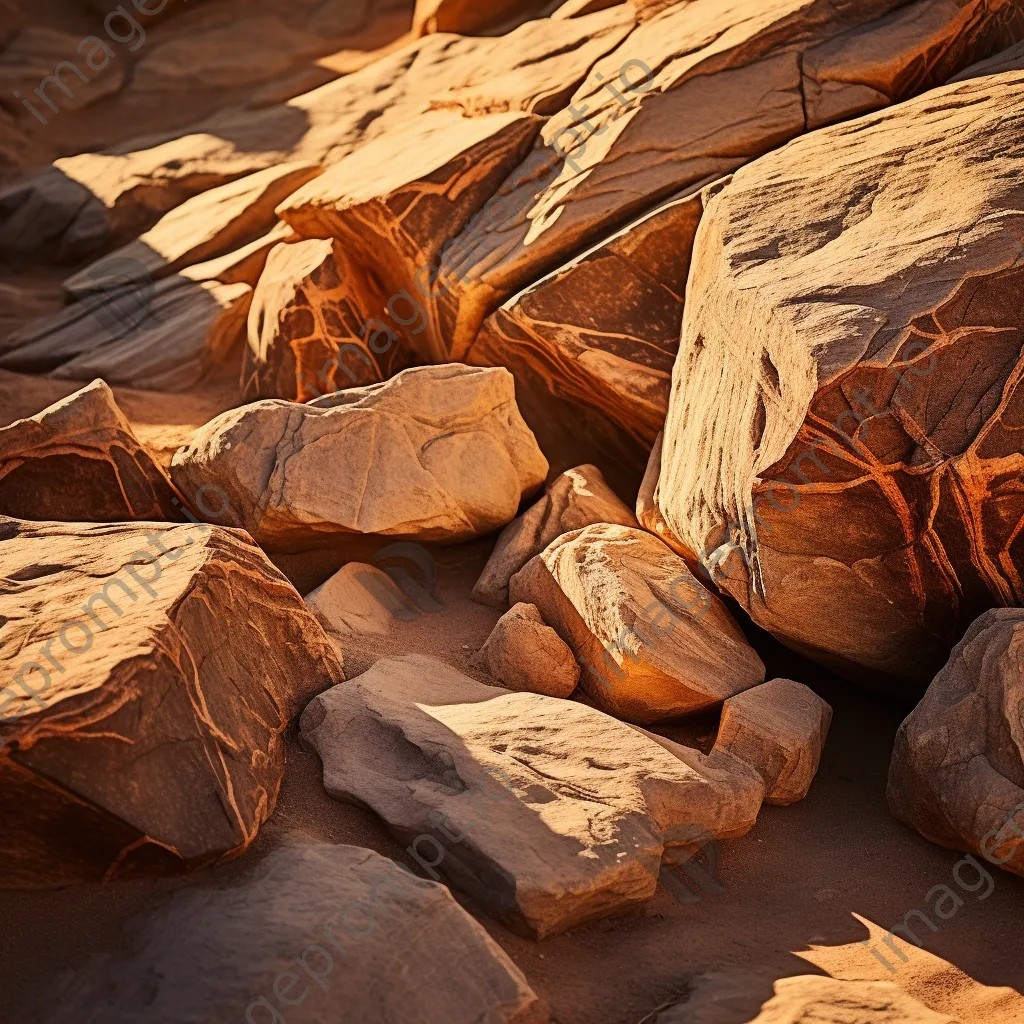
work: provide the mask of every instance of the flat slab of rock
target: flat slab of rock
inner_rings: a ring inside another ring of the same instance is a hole
[[[508,524],[523,498],[540,487],[548,465],[515,406],[512,376],[503,369],[478,369],[451,364],[405,370],[385,383],[350,389],[303,404],[268,399],[226,412],[197,431],[190,444],[174,454],[171,477],[186,496],[204,484],[217,484],[228,494],[230,505],[224,523],[245,528],[263,546],[281,551],[342,544],[347,536],[366,535],[451,543],[482,535]]]
[[[284,768],[283,730],[314,694],[344,679],[342,667],[321,628],[295,591],[258,548],[238,532],[187,525],[39,523],[0,518],[0,575],[8,581],[0,598],[0,669],[7,684],[0,693],[0,886],[17,888],[57,886],[121,873],[174,871],[201,867],[247,848],[274,807]]]
[[[29,418],[21,419],[0,430],[0,514],[23,519],[98,522],[183,520],[169,479],[142,446],[105,382],[98,380]]]
[[[574,691],[580,676],[580,669],[570,649],[552,628],[546,625],[535,606],[519,602],[501,616],[474,661],[477,665],[492,676],[502,686],[514,691],[525,691],[566,698]]]
[[[776,678],[727,699],[724,704],[715,748],[724,750],[750,764],[764,780],[766,787],[765,802],[776,805],[788,805],[805,797],[816,774],[832,716],[832,708],[805,685],[788,679]]]
[[[1024,647],[1024,609],[992,609],[976,619],[897,734],[889,774],[887,796],[891,812],[930,840],[948,848],[974,852],[1024,877],[1024,723],[1020,714],[1024,699],[1024,675],[1020,672]]]
[[[754,821],[764,788],[755,772],[722,766],[694,750],[654,738],[581,703],[530,693],[515,693],[478,683],[435,659],[416,655],[378,661],[368,672],[315,698],[299,722],[303,739],[319,753],[324,763],[324,785],[331,796],[372,808],[402,842],[408,842],[423,869],[447,880],[517,931],[537,938],[635,907],[653,896],[665,847],[745,834]]]
[[[525,513],[514,520],[501,532],[494,550],[472,591],[472,598],[479,603],[501,608],[509,604],[508,588],[511,577],[559,536],[598,523],[608,523],[634,527],[638,525],[635,516],[607,484],[599,469],[589,464],[566,470],[549,483],[542,498]]]
[[[678,717],[719,706],[726,699],[763,681],[765,668],[722,602],[703,587],[683,561],[654,536],[634,528],[599,524],[559,537],[511,579],[509,600],[530,602],[569,645],[582,668],[581,686],[602,710],[640,725]]]
[[[408,621],[419,617],[419,611],[401,589],[386,573],[372,565],[351,561],[304,598],[304,603],[329,632],[345,636],[384,636],[391,632],[395,620]]]
[[[759,624],[790,646],[847,675],[895,693],[919,696],[969,622],[987,607],[1024,603],[1024,536],[1017,529],[1024,507],[1017,481],[1022,463],[1016,412],[1024,397],[1016,383],[1024,347],[1021,317],[1024,235],[1019,177],[1024,170],[1024,71],[948,85],[848,126],[822,129],[745,167],[706,201],[691,273],[655,503],[675,538]],[[971,184],[951,203],[949,182],[962,177]]]
[[[225,1024],[246,1019],[257,1023],[298,1019],[309,1024],[336,1024],[340,1019],[365,1024],[413,1018],[450,1024],[547,1024],[548,1014],[518,968],[440,884],[417,878],[392,861],[362,847],[310,843],[295,837],[293,843],[270,853],[244,883],[178,890],[165,907],[131,920],[123,953],[95,958],[64,983],[61,1007],[46,1024],[74,1024],[95,1019],[110,1024],[132,1024],[141,1019],[157,1024]]]

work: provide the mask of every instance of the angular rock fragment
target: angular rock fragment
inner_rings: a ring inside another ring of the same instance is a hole
[[[227,493],[230,507],[223,522],[245,528],[262,546],[281,551],[344,545],[346,540],[371,535],[421,541],[456,542],[496,530],[512,520],[522,499],[540,487],[548,465],[515,407],[512,376],[502,369],[482,369],[451,365],[407,369],[387,382],[339,392],[304,405],[269,399],[226,412],[201,428],[172,459],[171,477],[186,497],[204,483],[217,484]]]
[[[502,686],[515,691],[523,691],[565,698],[574,691],[581,673],[571,651],[554,630],[547,626],[535,606],[519,602],[500,618],[474,661],[475,665],[487,672]]]
[[[406,595],[386,573],[375,567],[364,563],[350,562],[304,598],[306,606],[329,632],[344,635],[360,636],[371,635],[383,636],[391,632],[395,620],[408,621],[418,617],[419,612]]]
[[[715,749],[724,750],[750,764],[765,781],[767,804],[788,805],[805,797],[815,777],[832,716],[832,708],[806,686],[792,680],[777,678],[729,698],[724,702]]]
[[[15,888],[55,886],[112,875],[198,868],[246,849],[274,807],[284,768],[283,730],[313,695],[345,678],[323,631],[288,582],[247,538],[236,532],[185,525],[40,523],[1,519],[0,575],[10,582],[0,600],[0,670],[10,682],[0,693],[0,886]]]
[[[726,699],[763,681],[766,670],[721,601],[702,586],[679,557],[652,535],[629,527],[599,524],[559,537],[514,576],[509,587],[510,602],[531,602],[571,648],[582,669],[581,686],[602,710],[642,725],[716,707]]]
[[[99,522],[183,520],[169,479],[142,446],[106,384],[100,379],[29,418],[21,419],[0,430],[0,515],[32,520]]]
[[[501,608],[509,605],[509,581],[530,559],[541,552],[553,541],[563,534],[598,523],[618,524],[624,526],[636,526],[637,522],[630,510],[608,486],[599,470],[591,465],[582,465],[565,471],[548,484],[544,496],[525,513],[517,518],[503,530],[491,555],[472,592],[472,599],[480,603]]]
[[[989,606],[1024,602],[1020,436],[1024,282],[1021,173],[1024,169],[1024,71],[955,84],[845,126],[822,129],[744,168],[706,202],[691,274],[655,502],[679,549],[687,551],[757,622],[784,642],[855,679],[896,692],[918,696],[970,619]]]
[[[393,861],[360,847],[311,843],[296,835],[288,845],[269,854],[245,882],[179,889],[164,908],[138,916],[130,923],[124,951],[95,958],[66,980],[60,1007],[46,1024],[77,1024],[91,1018],[110,1024],[210,1022],[291,1020],[297,1003],[301,1003],[301,1020],[310,1024],[403,1019],[414,1006],[417,1019],[458,1024],[547,1024],[548,1014],[516,965],[440,884],[415,877]]]
[[[895,741],[886,795],[892,812],[931,841],[953,849],[974,852],[1018,875],[1024,875],[1024,733],[1021,712],[1024,701],[1024,675],[1020,672],[1024,649],[1024,609],[987,610],[970,627],[917,706],[901,726]]]
[[[416,655],[378,661],[368,672],[315,698],[301,717],[301,735],[324,760],[324,785],[331,796],[373,808],[431,876],[444,877],[514,929],[538,939],[581,923],[631,909],[654,895],[663,849],[704,839],[742,836],[753,824],[764,790],[756,774],[722,768],[697,751],[655,739],[586,705],[531,693],[516,693],[475,682],[437,660]]]

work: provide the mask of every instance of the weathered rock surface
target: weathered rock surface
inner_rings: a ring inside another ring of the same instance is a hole
[[[1021,325],[1024,139],[1024,72],[954,84],[847,126],[821,130],[743,169],[706,203],[691,275],[655,502],[674,538],[763,626],[791,646],[847,674],[895,691],[919,694],[968,622],[987,607],[1024,601],[1022,562],[1019,419],[1024,395],[1018,385],[1024,336]]]
[[[586,921],[629,910],[653,896],[664,847],[745,834],[754,821],[764,790],[756,773],[718,767],[715,759],[665,740],[656,740],[583,704],[530,693],[515,693],[478,683],[433,658],[408,656],[378,661],[369,671],[315,698],[300,721],[302,736],[324,760],[324,784],[331,796],[373,808],[402,842],[411,842],[420,860],[517,931],[540,938]]]
[[[510,602],[530,602],[569,645],[582,668],[581,686],[601,708],[628,721],[644,724],[674,718],[718,706],[723,700],[764,681],[765,668],[722,602],[703,587],[683,561],[653,535],[628,527],[599,524],[559,537],[510,580]]]
[[[475,32],[500,26],[504,20],[515,18],[523,20],[532,17],[542,17],[553,5],[551,0],[494,0],[483,4],[477,0],[417,0],[414,17],[413,31],[419,33],[450,32],[469,36]]]
[[[608,486],[599,470],[591,465],[582,465],[565,471],[549,483],[542,498],[503,530],[491,555],[472,592],[474,601],[495,607],[507,607],[509,600],[509,581],[531,558],[540,553],[554,540],[566,533],[599,523],[638,526],[637,521],[629,509]]]
[[[1024,840],[1021,833],[1024,816],[1024,676],[1020,670],[1024,653],[1024,609],[990,609],[972,624],[897,735],[889,775],[887,795],[891,812],[932,841],[951,848],[976,852],[1018,875],[1024,875]]]
[[[1024,41],[1000,51],[989,58],[972,65],[950,79],[950,83],[954,83],[988,75],[1005,73],[1011,71],[1024,70]]]
[[[374,535],[413,540],[455,542],[486,534],[510,522],[522,499],[541,487],[548,465],[515,407],[512,376],[504,369],[482,369],[451,365],[407,369],[387,382],[339,392],[304,405],[269,399],[226,412],[201,428],[172,459],[171,477],[186,497],[207,482],[223,487],[231,503],[224,524],[244,527],[262,545],[275,550],[298,550],[319,546],[343,545],[347,537]]]
[[[565,698],[574,691],[581,673],[571,651],[554,630],[547,626],[535,606],[519,602],[506,612],[498,621],[474,661],[477,666],[490,674],[502,686],[515,691],[523,691]]]
[[[314,843],[295,835],[290,844],[269,854],[245,883],[178,890],[162,909],[137,916],[130,924],[124,952],[92,959],[76,977],[67,977],[60,1007],[47,1024],[79,1024],[86,1019],[122,1024],[144,1019],[155,1024],[222,1024],[246,1018],[254,1022],[291,1019],[295,1003],[301,1002],[301,1019],[312,1024],[333,1024],[340,1020],[365,1023],[413,1018],[457,1024],[545,1024],[549,1016],[517,967],[441,885],[414,876],[393,861],[360,847]]]
[[[98,380],[29,418],[21,419],[0,430],[0,514],[23,519],[92,522],[117,522],[133,520],[182,521],[170,480],[142,446],[105,382]]]
[[[724,703],[715,749],[724,750],[750,764],[764,780],[766,788],[765,802],[776,805],[787,805],[805,798],[816,775],[832,716],[832,708],[805,685],[788,679],[776,678],[727,699]]]
[[[345,678],[324,633],[289,583],[248,539],[235,532],[182,525],[61,524],[2,519],[0,573],[8,582],[0,599],[0,667],[10,683],[0,693],[0,887],[53,886],[115,874],[197,868],[247,848],[274,807],[284,768],[283,729],[315,693]],[[224,609],[236,612],[225,629]]]
[[[395,619],[407,621],[418,617],[419,612],[406,595],[387,574],[378,568],[364,563],[350,562],[304,598],[306,606],[329,632],[345,636],[383,636],[391,632]]]

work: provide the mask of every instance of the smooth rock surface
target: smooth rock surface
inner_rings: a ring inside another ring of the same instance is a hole
[[[384,636],[391,632],[395,619],[407,621],[418,617],[419,612],[406,595],[386,573],[372,565],[356,562],[350,562],[304,598],[306,606],[329,632],[342,635],[361,636]]]

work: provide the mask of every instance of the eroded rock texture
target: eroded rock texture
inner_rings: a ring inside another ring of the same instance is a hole
[[[283,730],[315,693],[344,679],[342,668],[317,621],[305,610],[297,593],[257,547],[238,532],[181,525],[63,524],[1,519],[0,574],[6,581],[0,604],[0,667],[9,683],[0,693],[0,802],[0,887],[54,886],[116,874],[197,868],[246,849],[275,805],[284,767]],[[225,608],[234,612],[226,629]]]
[[[115,955],[98,956],[65,980],[60,1007],[46,1024],[79,1024],[86,1019],[101,1019],[108,1024],[130,1024],[141,1019],[157,1024],[222,1024],[247,1018],[255,1022],[290,1019],[301,1001],[301,1019],[309,1024],[407,1019],[412,1006],[418,1019],[463,1024],[547,1024],[548,1014],[516,965],[441,885],[416,877],[385,857],[360,847],[312,843],[296,835],[289,844],[270,853],[245,882],[178,890],[165,907],[130,921],[125,947]]]
[[[756,621],[792,647],[856,678],[897,690],[919,694],[968,623],[985,607],[1024,601],[1020,528],[1024,505],[1017,481],[1024,464],[1018,422],[1024,413],[1021,373],[1024,217],[1024,72],[951,85],[885,112],[812,134],[740,171],[708,202],[699,233],[654,503],[674,537]]]
[[[894,747],[887,792],[889,805],[894,814],[932,841],[951,848],[976,852],[1018,875],[1024,875],[1024,679],[1024,609],[990,609],[973,623],[917,706],[900,727]]]
[[[600,524],[560,536],[510,580],[510,601],[531,603],[569,645],[582,668],[581,685],[598,706],[617,716],[641,724],[674,718],[719,706],[724,699],[764,681],[765,668],[722,602],[703,587],[683,561],[652,535],[629,527]]]
[[[269,399],[223,413],[202,427],[172,459],[171,476],[186,498],[204,484],[217,484],[228,496],[230,506],[221,522],[245,528],[262,545],[278,551],[344,544],[346,538],[369,535],[422,541],[455,542],[497,530],[513,519],[522,499],[538,489],[546,476],[547,462],[515,407],[513,377],[503,369],[477,369],[452,364],[405,370],[387,382],[330,394],[305,405]]]
[[[169,479],[142,446],[106,384],[100,379],[29,418],[21,419],[0,430],[0,514],[23,519],[92,522],[114,522],[134,520],[183,520]]]
[[[531,693],[513,693],[476,682],[435,659],[416,655],[378,661],[369,671],[313,699],[300,721],[302,735],[324,761],[324,785],[331,796],[373,808],[402,842],[410,842],[423,862],[516,930],[540,939],[583,922],[632,909],[652,897],[665,847],[743,835],[753,823],[763,795],[761,779],[731,761],[724,767],[694,750],[653,738],[586,705]]]
[[[447,32],[469,35],[481,30],[491,29],[512,18],[522,19],[541,16],[554,6],[550,0],[492,0],[484,4],[476,0],[417,0],[414,17],[413,30],[420,33]]]

